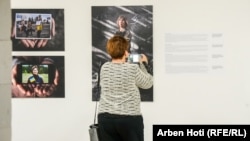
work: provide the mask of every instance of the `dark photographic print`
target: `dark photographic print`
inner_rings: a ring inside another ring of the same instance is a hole
[[[115,35],[119,35],[122,36],[129,41],[130,45],[129,48],[129,52],[131,55],[128,59],[128,61],[138,61],[138,54],[145,54],[148,58],[148,70],[153,76],[153,14],[153,6],[92,6],[92,101],[99,99],[97,83],[98,83],[99,71],[101,65],[107,61],[111,61],[111,57],[109,55],[106,51],[106,43],[109,39]],[[153,101],[153,87],[145,90],[141,89],[140,88],[141,98],[142,101]],[[119,31],[119,21],[125,21],[126,27],[124,32]]]
[[[13,64],[11,72],[12,88],[12,98],[63,98],[65,97],[64,76],[64,57],[62,56],[13,56],[12,63]]]
[[[64,9],[12,9],[12,27],[11,34],[12,44],[12,50],[15,51],[64,51],[65,49],[64,44],[65,46],[64,39]]]

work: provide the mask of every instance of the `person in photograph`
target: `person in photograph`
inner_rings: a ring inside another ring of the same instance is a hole
[[[33,65],[35,66],[32,66],[31,70],[32,72],[32,76],[29,77],[27,83],[28,83],[31,84],[29,83],[36,84],[43,84],[44,82],[42,77],[40,76],[39,75],[39,69],[37,65]]]
[[[41,37],[41,33],[43,28],[42,19],[41,15],[38,15],[36,22],[36,27],[37,37],[41,38],[39,37]]]
[[[11,80],[12,84],[12,96],[13,98],[44,97],[64,97],[64,77],[62,67],[58,61],[58,60],[62,61],[62,58],[58,56],[59,57],[39,56],[14,56],[12,62]],[[43,64],[54,65],[55,67],[53,74],[52,82],[48,84],[42,84],[42,80],[38,77],[38,71],[37,66],[33,66],[32,71],[33,74],[29,79],[27,84],[23,84],[18,80],[20,76],[17,76],[20,74],[18,69],[18,65],[20,65],[21,64]]]
[[[30,21],[28,21],[26,33],[26,37],[28,37],[30,34],[32,36],[33,35],[33,31],[35,31],[32,27],[32,22]]]
[[[21,23],[21,31],[25,33],[26,33],[27,29],[27,25],[26,25],[24,20],[22,20]]]
[[[121,36],[116,35],[109,39],[106,46],[107,53],[112,57],[111,61],[103,64],[100,71],[100,83],[101,89],[100,100],[98,110],[98,120],[100,132],[100,137],[102,141],[144,141],[144,128],[143,117],[140,108],[141,99],[140,94],[139,88],[148,89],[152,87],[153,83],[153,76],[149,73],[147,71],[144,64],[148,63],[147,57],[143,53],[140,59],[139,65],[126,62],[126,58],[128,57],[129,53],[128,51],[129,47],[129,43],[127,39]]]
[[[118,29],[115,33],[115,35],[118,35],[124,37],[129,43],[129,47],[128,51],[130,52],[131,44],[132,35],[129,29],[128,28],[128,22],[126,17],[122,15],[121,15],[117,18],[116,22],[118,27]]]

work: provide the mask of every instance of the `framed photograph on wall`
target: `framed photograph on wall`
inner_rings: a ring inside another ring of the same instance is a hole
[[[15,51],[64,51],[65,49],[64,44],[65,46],[64,35],[64,9],[12,9],[12,29],[11,33],[12,45],[12,50]]]
[[[64,98],[65,96],[65,84],[64,80],[65,76],[64,61],[64,56],[13,56],[12,59],[12,64],[13,64],[11,72],[12,88],[12,98]]]
[[[97,94],[97,89],[98,73],[101,65],[111,59],[106,50],[106,43],[108,39],[115,35],[119,35],[122,36],[128,40],[130,45],[129,50],[130,54],[145,54],[148,58],[148,70],[153,76],[153,6],[149,5],[143,5],[141,6],[92,6],[92,51],[92,101],[96,101],[99,97]],[[145,90],[140,89],[141,97],[141,101],[153,101],[153,87]],[[118,25],[119,20],[124,20],[126,23],[126,32],[129,34],[126,34],[119,32],[119,23]]]

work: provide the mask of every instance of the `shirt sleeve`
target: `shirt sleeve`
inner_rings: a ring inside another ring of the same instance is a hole
[[[140,63],[139,66],[140,64],[140,68],[138,65],[136,68],[136,79],[135,77],[136,84],[139,88],[146,89],[148,89],[152,87],[153,83],[153,76],[149,73],[148,73],[146,68],[145,68],[144,64]]]

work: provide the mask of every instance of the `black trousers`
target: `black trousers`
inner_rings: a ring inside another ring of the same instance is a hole
[[[120,115],[116,115],[107,113],[103,113],[98,115],[98,122],[99,126],[100,136],[101,141],[144,141],[144,128],[143,117],[140,115],[136,116]]]

